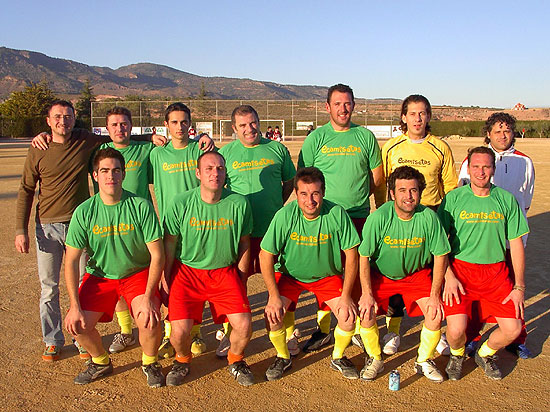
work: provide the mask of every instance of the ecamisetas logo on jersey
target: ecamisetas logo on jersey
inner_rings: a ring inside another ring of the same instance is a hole
[[[459,215],[459,219],[468,221],[468,223],[485,222],[493,222],[495,223],[506,218],[501,213],[494,211],[488,212],[490,213],[484,212],[474,213],[462,210]]]
[[[93,234],[97,235],[101,235],[101,237],[124,235],[129,234],[127,233],[134,230],[134,224],[119,223],[118,225],[102,226],[94,225],[92,229]]]
[[[357,153],[361,153],[361,147],[350,145],[346,147],[344,146],[335,147],[331,147],[324,145],[321,149],[321,153],[331,155],[348,155]]]
[[[320,233],[319,236],[307,236],[301,235],[296,232],[292,232],[290,235],[290,239],[296,241],[297,246],[298,245],[311,246],[315,246],[319,244],[327,244],[328,240],[332,238],[332,234],[326,234]]]
[[[189,225],[197,230],[224,230],[234,225],[233,219],[227,219],[223,218],[202,220],[195,217],[192,217],[189,221]]]
[[[186,162],[170,163],[164,162],[162,166],[163,170],[168,172],[171,173],[185,171],[192,170],[196,169],[197,165],[197,161],[195,159],[191,159]]]
[[[400,238],[393,238],[389,236],[384,236],[384,243],[388,245],[393,248],[398,248],[396,247],[405,248],[413,248],[420,247],[425,241],[425,237]]]
[[[142,164],[140,161],[136,160],[130,160],[126,163],[125,168],[126,172],[139,169],[142,165]]]
[[[234,161],[231,166],[235,170],[244,171],[263,168],[275,164],[275,160],[271,159],[261,158],[263,159],[244,162]]]
[[[421,166],[427,166],[431,165],[431,161],[424,159],[408,159],[401,157],[397,160],[400,165]]]

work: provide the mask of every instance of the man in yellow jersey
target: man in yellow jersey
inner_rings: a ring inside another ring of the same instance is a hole
[[[432,115],[432,108],[427,98],[421,95],[416,94],[408,96],[403,102],[401,109],[401,127],[403,134],[387,141],[382,148],[382,157],[384,172],[386,178],[397,168],[401,166],[410,166],[420,171],[425,178],[426,186],[420,200],[421,204],[436,210],[445,195],[457,186],[457,175],[452,153],[448,144],[430,133],[430,122]],[[383,352],[388,355],[396,353],[400,343],[400,325],[403,314],[403,301],[400,295],[395,295],[390,301],[386,322],[388,327],[388,331],[383,338],[384,345]],[[387,200],[388,190],[385,185],[380,185],[375,194],[377,208]]]

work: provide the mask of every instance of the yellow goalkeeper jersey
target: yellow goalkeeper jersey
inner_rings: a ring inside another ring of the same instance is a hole
[[[457,187],[458,178],[451,149],[447,143],[429,133],[421,142],[416,143],[405,133],[386,142],[382,149],[382,158],[385,179],[399,166],[410,166],[420,171],[426,179],[426,187],[421,198],[421,204],[428,206],[438,206],[446,194]],[[386,200],[387,192],[383,186],[376,196],[377,207]]]

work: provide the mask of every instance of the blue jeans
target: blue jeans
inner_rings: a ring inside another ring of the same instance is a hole
[[[59,300],[59,289],[60,271],[65,250],[65,240],[69,224],[67,223],[59,223],[41,224],[37,221],[36,226],[36,235],[37,257],[38,273],[41,286],[40,309],[40,315],[43,339],[46,345],[52,345],[63,346],[65,341],[62,329],[62,318]],[[84,252],[80,264],[81,270],[80,277],[82,278],[84,271],[87,256]]]

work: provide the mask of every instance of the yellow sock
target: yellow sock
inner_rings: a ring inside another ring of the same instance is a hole
[[[290,354],[286,340],[286,331],[284,327],[276,331],[269,331],[269,338],[275,348],[277,352],[277,356],[286,359],[290,359]]]
[[[152,364],[158,361],[158,357],[157,355],[151,356],[147,355],[144,353],[142,353],[142,365],[145,366]]]
[[[97,357],[92,357],[92,362],[99,365],[108,365],[110,361],[110,360],[109,356],[107,352],[104,352],[103,354]]]
[[[379,330],[376,323],[368,328],[360,327],[360,333],[364,347],[367,352],[369,356],[377,360],[381,360],[381,349],[379,341]]]
[[[450,347],[450,353],[454,356],[459,356],[463,357],[465,353],[465,346],[463,346],[457,349],[452,349],[454,348]]]
[[[166,320],[164,322],[164,339],[170,339],[171,331],[171,325],[170,321]]]
[[[344,331],[337,326],[334,330],[334,334],[335,342],[333,351],[332,356],[333,359],[338,359],[342,358],[345,350],[350,344],[352,338],[354,334],[354,330],[348,331]]]
[[[386,317],[386,322],[388,333],[394,332],[396,335],[400,335],[400,327],[402,319],[402,317]]]
[[[196,336],[200,337],[202,338],[200,330],[201,324],[194,324],[191,330],[191,336],[192,338]]]
[[[224,322],[223,325],[223,329],[224,333],[228,338],[230,334],[232,329],[231,324],[228,322]]]
[[[419,347],[418,352],[417,362],[424,362],[427,360],[432,358],[438,343],[441,337],[441,330],[439,329],[435,331],[430,330],[424,325],[423,325],[420,336],[420,343]]]
[[[286,336],[290,337],[293,333],[295,328],[295,312],[286,312],[283,320],[285,331],[286,329]]]
[[[480,348],[478,352],[481,357],[485,357],[494,355],[497,351],[498,350],[491,349],[488,345],[488,341],[485,341]]]
[[[318,310],[317,313],[317,322],[319,326],[319,328],[322,333],[329,334],[330,332],[331,318],[330,313],[331,315],[331,311],[326,311]]]
[[[361,320],[358,316],[356,319],[355,326],[354,335],[360,335],[361,325]]]
[[[121,333],[124,334],[131,334],[132,332],[132,319],[129,310],[123,310],[125,311],[116,312],[118,323],[121,329]]]

